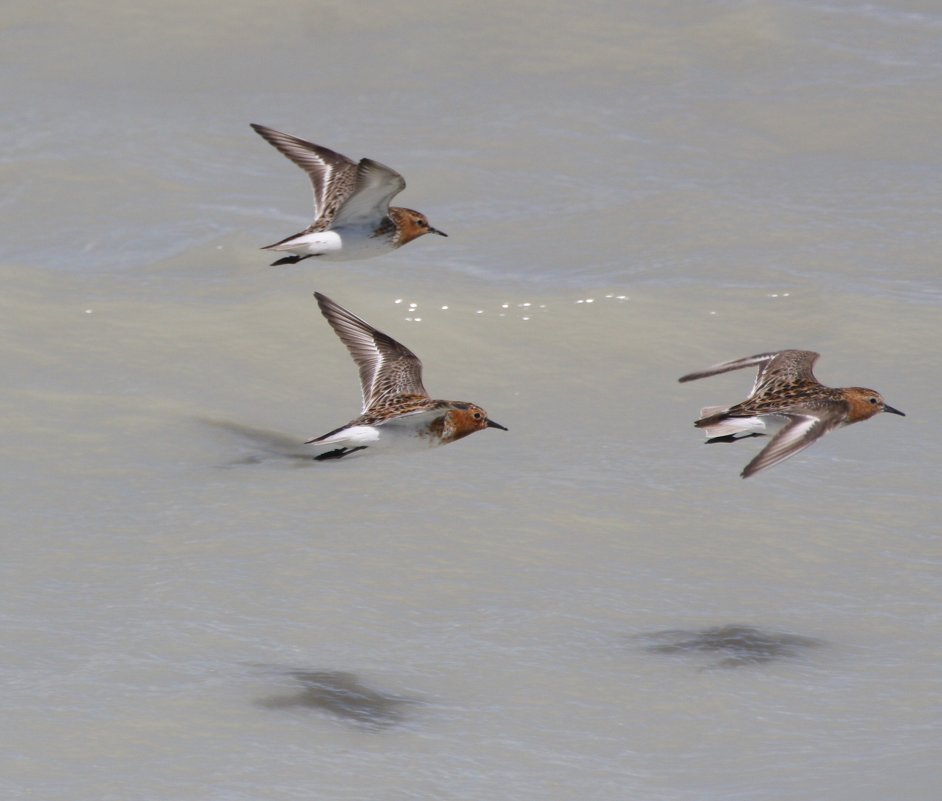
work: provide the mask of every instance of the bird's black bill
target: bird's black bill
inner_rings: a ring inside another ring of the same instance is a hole
[[[884,405],[884,412],[895,414],[901,416],[907,416],[903,412],[892,407],[888,405]]]
[[[444,232],[438,229],[429,226],[428,231],[429,233],[433,233],[444,237],[448,237],[448,235]]]
[[[508,431],[508,429],[502,425],[490,419],[487,419],[486,427],[492,428],[496,428],[501,430]]]

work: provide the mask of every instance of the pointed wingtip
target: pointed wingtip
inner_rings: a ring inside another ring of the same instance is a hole
[[[328,312],[329,310],[338,305],[328,297],[316,290],[313,295],[320,311],[329,321],[330,319]]]
[[[757,465],[758,456],[747,464],[741,472],[739,476],[743,479],[747,479],[761,471],[766,465]]]

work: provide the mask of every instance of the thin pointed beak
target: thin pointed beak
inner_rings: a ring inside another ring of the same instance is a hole
[[[449,236],[444,232],[433,227],[429,226],[428,231],[428,233],[432,233],[445,237]]]
[[[901,416],[907,416],[903,412],[896,409],[888,405],[884,405],[883,411]]]
[[[486,422],[486,427],[491,428],[496,428],[501,430],[508,431],[506,427],[488,418]]]

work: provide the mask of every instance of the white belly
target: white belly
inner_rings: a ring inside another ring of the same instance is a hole
[[[763,415],[754,417],[742,418],[730,418],[703,428],[704,433],[708,439],[736,435],[760,434],[769,435],[777,432],[788,419],[778,415]],[[701,416],[708,416],[725,407],[707,407],[701,411]]]
[[[329,438],[313,443],[318,449],[318,454],[342,448],[363,450],[350,454],[351,457],[388,450],[405,451],[425,450],[442,444],[441,438],[423,433],[424,427],[420,429],[403,422],[391,421],[378,427],[366,426],[352,426],[338,432]]]
[[[373,236],[372,229],[365,227],[347,227],[301,235],[278,245],[274,250],[290,252],[302,256],[315,256],[330,260],[351,260],[368,258],[386,253],[393,249],[388,238],[381,236]]]

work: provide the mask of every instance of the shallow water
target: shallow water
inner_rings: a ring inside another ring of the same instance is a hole
[[[0,252],[4,435],[4,734],[0,796],[53,799],[606,799],[935,799],[940,781],[940,565],[937,343],[942,332],[939,13],[932,5],[760,2],[543,4],[373,4],[109,4],[91,1],[8,9],[2,27],[7,124],[1,136],[6,232]],[[313,303],[317,288],[418,352],[433,395],[477,402],[510,431],[486,431],[434,452],[325,464],[307,460],[302,442],[349,420],[360,408],[355,368]],[[820,350],[817,374],[826,384],[874,386],[908,417],[883,416],[828,437],[794,458],[746,482],[737,475],[763,442],[705,447],[691,424],[701,406],[742,399],[752,380],[744,371],[681,386],[676,377],[718,361],[785,346]],[[273,269],[259,247],[305,226],[311,204],[305,177],[250,130],[257,121],[400,169],[410,184],[399,200],[447,232],[372,261]]]

